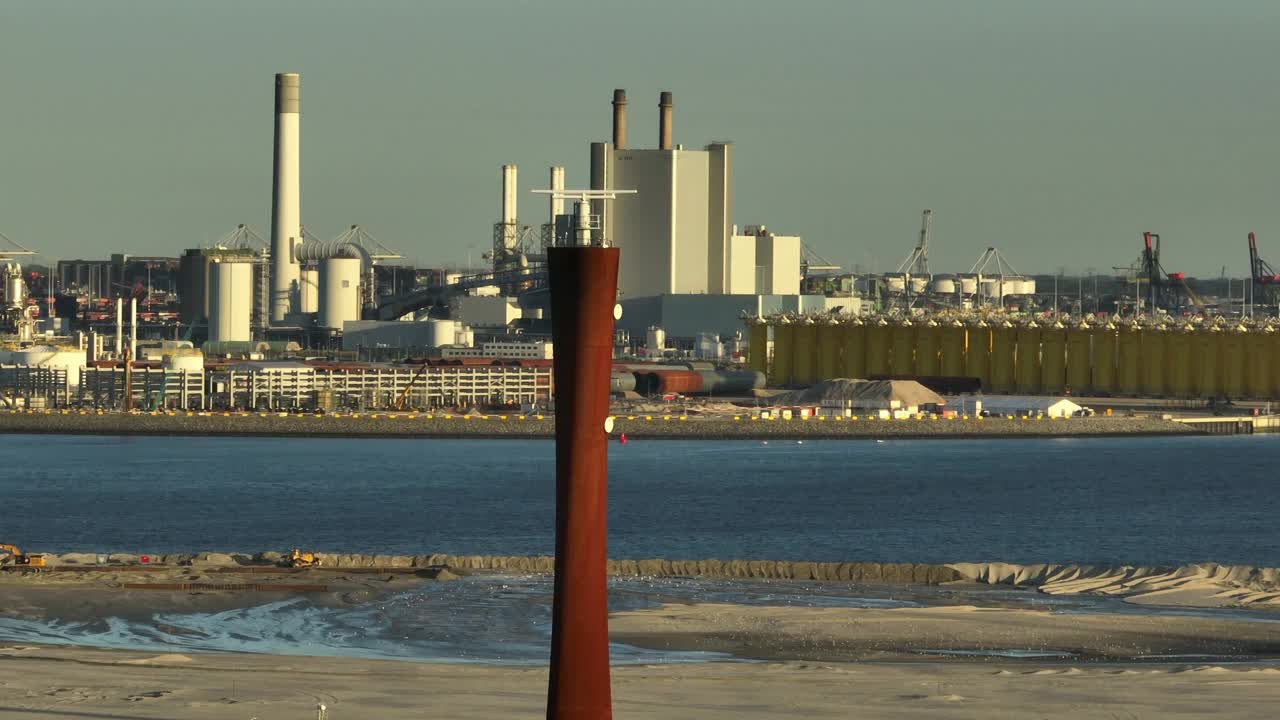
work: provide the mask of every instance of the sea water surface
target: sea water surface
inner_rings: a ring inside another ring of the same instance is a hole
[[[641,441],[611,446],[609,488],[609,555],[616,558],[718,558],[942,563],[972,561],[1168,564],[1205,561],[1273,566],[1280,563],[1280,436],[1091,439],[826,441]],[[0,435],[0,494],[7,500],[0,540],[43,551],[160,553],[206,550],[252,551],[298,547],[324,551],[399,554],[551,554],[554,544],[554,453],[550,440],[488,440],[104,437]]]
[[[1199,561],[1275,565],[1280,561],[1280,505],[1274,470],[1280,463],[1280,436],[1036,440],[752,441],[637,441],[612,447],[610,457],[610,553],[611,557],[754,558],[805,560],[1076,562],[1165,564]],[[0,489],[8,499],[1,540],[44,551],[155,552],[305,548],[372,553],[549,554],[554,544],[554,449],[549,441],[102,437],[0,435]],[[353,607],[320,607],[303,597],[217,613],[159,614],[145,620],[108,617],[87,621],[0,619],[0,640],[168,651],[231,651],[516,664],[545,663],[549,647],[551,580],[545,576],[479,575],[445,583],[427,583],[389,598]],[[1008,588],[920,588],[724,579],[611,579],[610,609],[652,608],[663,602],[721,602],[830,607],[896,607],[941,603],[1013,604],[1062,612],[1227,613],[1277,620],[1268,614],[1137,607],[1109,598],[1047,596]],[[614,644],[616,664],[731,659],[710,653],[654,651]]]

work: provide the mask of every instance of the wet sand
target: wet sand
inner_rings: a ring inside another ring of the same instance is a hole
[[[1280,699],[1280,669],[1247,665],[1127,666],[975,663],[788,663],[714,664],[618,667],[612,670],[615,717],[637,720],[742,720],[786,718],[1129,718],[1271,718]],[[431,718],[469,720],[544,717],[546,669],[537,669],[230,654],[164,654],[25,646],[0,650],[5,679],[0,686],[0,718],[144,718],[312,720],[322,702],[331,720]]]

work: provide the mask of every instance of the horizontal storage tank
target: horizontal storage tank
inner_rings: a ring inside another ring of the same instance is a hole
[[[701,371],[702,382],[701,393],[716,395],[741,395],[750,393],[752,390],[764,388],[766,383],[764,374],[750,370],[733,370],[720,369],[716,370]]]
[[[360,298],[361,260],[356,258],[332,257],[321,261],[319,278],[321,291],[319,301],[318,327],[333,331],[341,331],[345,322],[360,320]]]
[[[67,382],[69,387],[78,387],[80,383],[80,374],[86,360],[86,354],[83,350],[54,346],[31,346],[6,353],[0,350],[0,362],[16,365],[61,369],[67,371]]]
[[[300,286],[299,292],[300,312],[307,314],[313,314],[319,311],[319,270],[314,267],[304,267],[300,272],[299,282]]]
[[[670,394],[692,394],[701,392],[703,387],[703,380],[701,372],[681,369],[656,369],[652,370],[639,371],[634,374],[636,382],[636,391],[647,396]]]
[[[957,290],[957,279],[952,275],[938,275],[933,278],[931,285],[931,292],[938,294],[947,294],[945,295],[955,294]]]
[[[610,383],[610,389],[611,393],[622,393],[634,391],[637,385],[636,376],[633,372],[616,371],[611,372]]]
[[[204,372],[204,354],[197,350],[184,349],[175,351],[165,356],[162,365],[166,373],[178,374],[182,372],[195,373]]]
[[[251,325],[254,295],[253,268],[252,263],[216,260],[210,265],[209,280],[209,301],[208,340],[214,342],[246,342],[252,339]]]

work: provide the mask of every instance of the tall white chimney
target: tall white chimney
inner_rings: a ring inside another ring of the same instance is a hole
[[[517,165],[502,165],[502,195],[501,220],[503,227],[503,244],[505,250],[514,250],[518,244],[517,229]]]
[[[283,322],[288,314],[296,310],[299,293],[300,268],[294,257],[294,246],[301,243],[300,192],[300,76],[295,73],[276,74],[275,119],[275,150],[273,172],[273,200],[271,240],[271,279],[270,320],[274,325]]]
[[[117,298],[115,303],[116,315],[116,329],[114,350],[118,358],[123,356],[123,309],[122,298]]]
[[[561,166],[552,166],[550,169],[550,188],[554,191],[560,191],[564,190],[565,169]],[[557,215],[564,215],[564,199],[553,194],[549,194],[550,202],[550,223],[554,225]]]

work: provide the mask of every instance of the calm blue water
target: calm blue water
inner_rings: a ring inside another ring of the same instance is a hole
[[[1198,561],[1280,565],[1280,502],[1275,471],[1280,465],[1280,436],[1053,440],[752,442],[638,441],[611,448],[610,557],[751,558],[936,562],[978,560],[1165,564]],[[151,552],[305,548],[376,553],[549,554],[553,547],[553,446],[549,441],[218,438],[137,438],[0,435],[0,492],[6,500],[1,541],[41,550]]]

